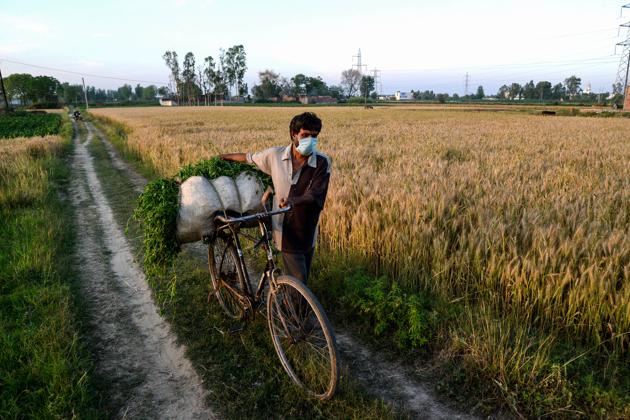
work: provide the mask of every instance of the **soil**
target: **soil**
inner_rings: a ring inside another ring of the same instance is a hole
[[[77,230],[76,262],[80,277],[80,291],[84,301],[91,347],[96,363],[96,378],[103,383],[104,397],[109,418],[153,418],[204,419],[217,418],[206,402],[206,392],[200,379],[185,355],[185,347],[179,344],[169,325],[158,313],[142,270],[135,260],[122,229],[117,224],[94,167],[93,161],[87,147],[94,136],[94,128],[87,122],[88,131],[87,138],[74,137],[73,172],[73,183],[70,193],[76,216]],[[109,153],[115,153],[110,144]],[[125,165],[119,159],[118,164]]]

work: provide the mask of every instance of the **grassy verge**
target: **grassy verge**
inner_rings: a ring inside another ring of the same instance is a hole
[[[365,394],[356,383],[344,373],[340,384],[339,393],[332,402],[322,403],[306,398],[292,383],[282,368],[273,348],[265,320],[258,318],[252,322],[245,324],[228,320],[214,301],[208,304],[207,297],[211,286],[207,270],[198,257],[184,251],[167,275],[154,276],[149,279],[154,296],[162,313],[169,321],[178,337],[188,348],[188,354],[210,391],[213,405],[227,418],[293,418],[297,417],[322,418],[404,418],[404,414],[396,413],[380,401]],[[119,224],[126,226],[128,235],[140,259],[140,228],[130,220],[137,198],[126,175],[113,167],[103,143],[95,139],[89,147],[99,177],[107,182],[101,183]]]
[[[98,418],[98,402],[92,387],[92,364],[79,334],[78,309],[71,279],[75,278],[72,259],[73,237],[71,210],[64,195],[68,185],[70,173],[64,158],[70,149],[72,127],[67,119],[61,129],[62,137],[22,138],[3,140],[0,144],[0,235],[0,333],[0,418]]]

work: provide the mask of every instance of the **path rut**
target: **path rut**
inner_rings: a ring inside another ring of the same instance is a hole
[[[168,324],[158,313],[142,270],[134,260],[132,252],[122,230],[117,224],[96,172],[88,147],[95,134],[90,123],[86,123],[88,133],[86,138],[74,137],[74,152],[72,161],[73,179],[71,198],[75,209],[77,228],[76,262],[80,278],[80,289],[86,309],[89,339],[95,357],[97,377],[106,384],[104,397],[109,416],[115,418],[212,419],[217,417],[206,403],[206,392],[200,379],[185,355],[185,348],[178,343]]]

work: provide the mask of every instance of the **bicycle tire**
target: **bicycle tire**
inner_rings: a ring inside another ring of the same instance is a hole
[[[208,265],[215,297],[226,315],[234,319],[243,319],[246,313],[246,307],[242,300],[242,296],[245,295],[245,281],[243,272],[235,245],[221,237],[217,237],[213,243],[208,246]]]
[[[315,295],[300,281],[290,276],[279,276],[269,291],[267,298],[267,316],[269,329],[274,347],[283,367],[294,383],[301,387],[311,396],[321,400],[331,399],[336,389],[339,375],[338,356],[335,337],[330,322]]]

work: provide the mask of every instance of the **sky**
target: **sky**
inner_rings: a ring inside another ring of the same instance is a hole
[[[86,84],[102,88],[115,88],[123,84],[167,84],[169,72],[161,57],[167,49],[176,51],[181,58],[191,50],[200,64],[207,55],[218,57],[219,49],[241,44],[246,48],[248,69],[245,80],[251,88],[256,82],[259,70],[271,69],[289,78],[298,73],[321,77],[329,84],[339,84],[341,71],[351,67],[360,48],[367,70],[380,69],[382,92],[421,90],[464,94],[467,73],[470,94],[481,84],[488,95],[495,93],[501,84],[545,80],[557,83],[574,74],[595,91],[608,91],[615,80],[622,50],[615,43],[625,41],[629,28],[623,28],[618,36],[618,25],[630,21],[630,7],[621,15],[621,6],[630,1],[602,0],[572,0],[486,1],[474,0],[407,1],[403,0],[371,1],[318,0],[304,1],[152,0],[68,1],[0,0],[0,69],[4,76],[14,73],[46,74],[71,83],[80,83],[83,74]]]

